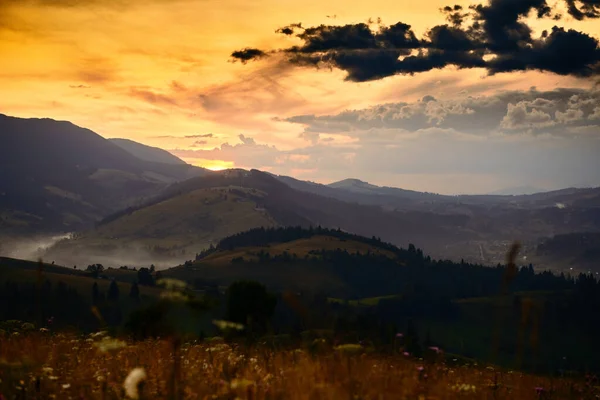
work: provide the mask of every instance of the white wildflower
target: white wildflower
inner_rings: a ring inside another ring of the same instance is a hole
[[[143,368],[137,367],[132,370],[126,378],[123,385],[127,397],[135,400],[139,399],[140,392],[140,387],[147,378],[146,372]]]

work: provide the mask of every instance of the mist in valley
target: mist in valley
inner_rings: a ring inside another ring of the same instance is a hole
[[[164,269],[183,264],[188,259],[184,254],[180,257],[159,257],[139,247],[129,247],[110,250],[86,247],[79,247],[75,250],[71,247],[63,247],[62,245],[74,240],[72,232],[67,234],[24,237],[7,237],[0,239],[0,257],[4,257],[35,261],[41,260],[71,268],[84,269],[91,264],[101,264],[107,268],[118,268],[122,266],[141,268],[153,265],[158,269]]]

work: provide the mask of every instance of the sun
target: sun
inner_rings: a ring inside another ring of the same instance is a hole
[[[201,159],[184,160],[183,160],[193,165],[207,169],[213,171],[221,171],[226,169],[230,169],[235,167],[235,163],[232,161],[219,160]]]

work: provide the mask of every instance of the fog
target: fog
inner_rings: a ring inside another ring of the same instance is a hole
[[[47,250],[61,240],[72,238],[72,233],[62,234],[63,235],[20,237],[16,238],[4,237],[0,239],[0,256],[35,261],[42,257]]]
[[[80,269],[84,269],[91,264],[101,264],[106,267],[117,268],[121,266],[134,267],[138,268],[153,265],[158,269],[165,269],[182,264],[187,260],[194,257],[183,255],[179,257],[160,257],[154,254],[150,254],[147,250],[136,247],[131,247],[111,250],[96,248],[73,246],[71,241],[76,240],[71,233],[60,235],[12,238],[2,238],[0,242],[0,256],[33,261],[42,260],[71,268],[75,266]],[[68,242],[70,246],[61,246]]]

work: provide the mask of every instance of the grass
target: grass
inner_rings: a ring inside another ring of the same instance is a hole
[[[43,266],[43,277],[48,280],[54,285],[61,281],[67,285],[77,290],[81,294],[85,295],[91,292],[94,282],[98,283],[99,290],[106,292],[110,284],[110,280],[104,279],[95,279],[86,275],[83,271],[45,263]],[[39,263],[0,257],[0,284],[9,281],[20,283],[35,283],[38,279],[38,269]],[[137,280],[134,271],[112,270],[107,270],[105,275],[118,281],[119,288],[124,297],[130,290],[131,284]],[[161,290],[157,288],[139,285],[141,296],[152,298],[157,298],[160,294]]]
[[[77,259],[94,259],[103,260],[111,257],[120,260],[126,265],[128,259],[151,259],[149,250],[155,246],[173,250],[178,262],[193,258],[196,253],[223,238],[242,231],[261,226],[268,227],[278,225],[268,213],[256,209],[256,203],[241,195],[231,192],[226,188],[209,188],[196,190],[135,211],[80,235],[76,239],[60,242],[48,252],[48,257],[73,265]],[[157,254],[152,254],[155,260]],[[237,189],[243,191],[247,189]]]
[[[357,345],[342,346],[316,353],[303,349],[274,350],[259,346],[254,348],[220,343],[184,343],[174,358],[172,342],[168,339],[126,343],[127,347],[104,354],[94,343],[101,339],[77,336],[35,333],[28,335],[13,335],[0,338],[2,380],[0,384],[0,393],[4,398],[109,399],[125,399],[123,382],[136,366],[144,369],[146,378],[139,398],[144,399],[354,399],[510,399],[516,400],[590,398],[600,395],[598,383],[591,380],[541,377],[482,366],[457,365],[439,360],[425,361],[399,355],[383,355],[365,352]]]

